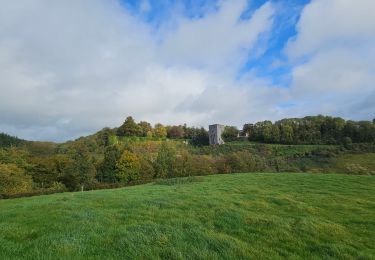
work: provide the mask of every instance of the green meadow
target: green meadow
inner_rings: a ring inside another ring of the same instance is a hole
[[[338,259],[375,259],[375,176],[294,173],[288,174],[248,173],[184,178],[164,180],[149,184],[129,187],[119,189],[64,193],[19,199],[0,200],[0,259],[24,258],[29,259],[215,259],[276,259],[280,258],[311,259],[333,258]]]

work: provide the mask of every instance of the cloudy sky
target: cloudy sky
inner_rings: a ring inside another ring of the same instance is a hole
[[[209,123],[220,123],[241,126],[245,123],[268,119],[273,120],[289,117],[324,114],[352,119],[373,119],[375,115],[375,0],[220,0],[216,1],[188,0],[59,0],[0,0],[0,131],[28,139],[63,141],[92,133],[106,126],[119,126],[127,115],[133,115],[137,121],[146,120],[152,123],[184,124],[207,127]]]

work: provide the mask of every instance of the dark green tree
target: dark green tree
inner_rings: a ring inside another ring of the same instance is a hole
[[[352,147],[352,139],[349,137],[345,137],[343,140],[343,144],[346,149],[351,149]]]
[[[112,130],[109,128],[103,128],[98,134],[98,141],[99,145],[105,146],[106,147],[110,145],[110,137],[112,133]]]
[[[281,136],[280,131],[280,129],[278,125],[274,124],[273,123],[271,130],[271,138],[270,142],[273,143],[280,143]]]
[[[72,155],[72,161],[65,169],[64,175],[61,179],[63,183],[68,189],[73,190],[80,190],[82,191],[93,186],[94,182],[95,184],[96,169],[94,165],[92,155],[88,151],[86,146],[81,143],[77,143],[74,148],[75,148]]]
[[[235,141],[237,139],[239,132],[239,130],[234,126],[225,126],[223,133],[222,132],[222,137],[225,142]]]
[[[264,142],[271,142],[272,140],[272,126],[273,126],[271,121],[263,121],[262,123],[261,121],[259,125],[260,129],[259,128],[260,132],[258,135],[260,140]]]
[[[141,135],[144,137],[150,136],[151,135],[152,137],[152,128],[151,124],[145,121],[142,121],[138,123],[138,124],[141,129]]]
[[[355,121],[349,120],[347,121],[346,122],[343,131],[343,136],[351,138],[353,142],[360,142],[360,139],[359,126]]]
[[[172,126],[168,129],[167,133],[167,137],[169,138],[176,139],[183,138],[184,136],[184,132],[182,127],[180,126]]]
[[[360,142],[374,142],[375,140],[375,130],[374,125],[370,124],[372,123],[368,121],[359,121],[358,123],[359,127],[358,132],[359,130],[359,138]]]
[[[327,117],[324,121],[321,126],[321,133],[323,140],[324,143],[333,144],[338,143],[341,141],[342,137],[342,132],[345,126],[345,122],[346,121],[341,118],[337,118]]]
[[[36,157],[32,159],[32,167],[30,167],[30,171],[29,171],[33,179],[33,181],[38,187],[43,188],[50,188],[53,183],[58,181],[58,176],[53,158],[48,157],[46,158]]]
[[[115,175],[117,161],[118,161],[121,155],[121,151],[117,145],[115,145],[107,147],[104,153],[104,158],[102,162],[99,167],[97,177],[98,181],[102,182],[113,183],[117,182],[116,173]]]
[[[244,124],[243,129],[243,134],[247,134],[249,138],[250,140],[251,138],[254,134],[254,124]]]
[[[293,127],[291,125],[287,124],[281,124],[281,131],[280,142],[284,144],[292,144],[293,142],[294,134]]]
[[[0,133],[0,147],[5,147],[16,146],[22,144],[27,142],[23,140],[16,137],[12,136],[9,135],[4,133]]]
[[[134,119],[130,116],[128,117],[127,117],[125,121],[117,130],[117,135],[120,136],[142,136],[142,131],[141,127],[137,124],[135,123]]]
[[[208,131],[206,131],[203,127],[201,128],[191,128],[190,131],[191,131],[190,136],[190,144],[194,145],[195,146],[202,146],[209,145],[209,138]]]
[[[190,127],[188,127],[185,123],[182,128],[183,128],[184,136],[185,139],[192,139],[193,134],[194,130],[194,128]]]

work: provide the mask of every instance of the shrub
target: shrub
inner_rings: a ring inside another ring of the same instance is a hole
[[[190,156],[186,166],[186,169],[189,175],[206,175],[213,174],[215,173],[214,162],[211,156],[207,155],[200,155],[202,156],[192,155],[194,156]]]
[[[141,165],[140,166],[140,161],[136,154],[133,153],[127,150],[125,150],[121,156],[119,160],[116,165],[116,176],[119,180],[121,182],[131,182],[129,181],[137,180],[139,177]]]
[[[226,126],[222,134],[222,137],[225,142],[235,141],[237,139],[239,132],[239,131],[236,127],[232,126]]]
[[[155,171],[151,162],[148,160],[142,157],[140,159],[140,178],[146,180],[154,179],[153,178],[155,174]]]
[[[201,129],[195,128],[197,129],[193,129],[191,135],[190,144],[194,146],[205,146],[209,144],[209,135],[207,131],[203,128],[199,128]]]
[[[56,192],[62,192],[67,191],[67,189],[63,183],[59,182],[53,182],[51,186],[46,190]]]
[[[170,177],[174,176],[175,172],[175,162],[176,158],[175,155],[176,151],[175,150],[171,145],[166,142],[163,142],[159,150],[155,163],[155,169],[156,177],[161,178]]]
[[[230,173],[232,172],[232,170],[229,162],[226,156],[219,156],[221,157],[217,157],[215,161],[216,168],[216,172],[221,174]]]
[[[349,137],[345,137],[343,140],[343,144],[346,149],[351,149],[352,147],[352,139]]]
[[[32,180],[31,176],[25,174],[24,171],[13,164],[0,164],[0,194],[13,195],[19,193],[26,193],[32,191]]]
[[[362,166],[358,164],[346,164],[345,167],[347,171],[347,173],[351,174],[364,175],[369,175],[371,174],[369,169],[366,167]]]

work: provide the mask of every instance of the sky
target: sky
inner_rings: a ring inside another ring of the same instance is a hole
[[[68,0],[60,1],[38,0],[0,0],[0,131],[29,140],[64,141],[93,133],[105,127],[118,127],[129,114],[137,121],[145,120],[152,123],[179,124],[208,127],[209,124],[216,123],[241,127],[244,123],[321,114],[356,120],[372,120],[375,116],[375,15],[375,0],[208,0]]]

